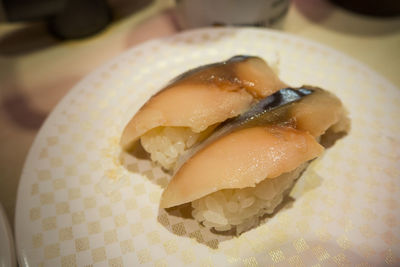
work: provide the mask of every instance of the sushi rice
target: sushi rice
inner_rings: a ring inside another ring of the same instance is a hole
[[[189,127],[159,127],[149,131],[141,137],[140,141],[142,146],[150,155],[152,161],[156,162],[168,171],[174,168],[175,164],[181,155],[183,154],[190,148],[198,141],[202,134],[193,132]]]
[[[193,209],[192,214],[194,218],[208,228],[213,228],[217,231],[223,231],[236,230],[237,235],[259,224],[261,217],[266,214],[272,214],[277,206],[282,202],[283,198],[293,185],[295,181],[301,174],[309,163],[304,163],[293,171],[281,175],[275,178],[269,178],[265,179],[254,187],[249,187],[241,189],[227,189],[218,191],[201,198],[192,202]]]

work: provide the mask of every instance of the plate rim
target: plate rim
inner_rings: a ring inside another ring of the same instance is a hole
[[[29,190],[28,187],[30,185],[29,178],[26,174],[28,167],[34,163],[34,157],[35,153],[39,148],[39,137],[43,135],[46,129],[51,125],[54,116],[59,113],[61,108],[65,103],[76,95],[77,90],[94,77],[96,76],[134,51],[149,46],[153,43],[161,43],[179,37],[183,37],[187,35],[199,35],[203,33],[215,32],[238,31],[262,32],[281,37],[285,37],[302,42],[302,43],[316,47],[321,50],[324,50],[333,55],[346,59],[346,61],[354,65],[361,70],[366,72],[373,76],[386,86],[399,90],[397,86],[381,74],[373,69],[365,63],[356,59],[351,56],[328,45],[305,37],[273,29],[249,27],[226,27],[222,28],[204,27],[181,32],[165,37],[149,40],[135,46],[129,48],[117,55],[109,59],[92,70],[88,73],[74,85],[68,91],[50,112],[38,131],[33,141],[25,158],[18,185],[16,200],[14,222],[14,231],[15,249],[17,256],[18,263],[22,266],[31,266],[24,256],[25,247],[23,246],[24,242],[24,226],[26,226],[21,214],[24,209],[24,197]]]

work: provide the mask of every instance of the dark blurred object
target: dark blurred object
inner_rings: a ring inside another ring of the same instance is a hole
[[[131,15],[131,14],[136,13],[151,5],[156,0],[107,0],[108,3],[112,11],[113,16],[113,20],[118,20]],[[167,2],[169,1],[164,1]]]
[[[52,32],[60,37],[69,39],[72,38],[80,38],[88,36],[100,31],[111,21],[111,14],[105,0],[68,0],[62,11],[55,15],[50,17],[49,25]]]
[[[264,26],[268,27],[273,25],[282,19],[287,13],[290,2],[290,0],[250,0],[246,1],[242,0],[176,0],[177,20],[181,28],[186,29],[200,27],[229,25],[242,26]]]
[[[106,0],[1,0],[3,5],[6,20],[10,22],[17,22],[41,20],[47,21],[50,31],[59,38],[66,39],[83,38],[98,32],[105,28],[111,22],[111,13]]]
[[[382,17],[387,17],[400,16],[400,0],[329,0],[332,2],[346,9],[362,14]]]
[[[53,15],[61,11],[64,7],[67,1],[68,0],[2,0],[6,17],[9,22],[16,22],[23,21],[36,20],[41,19],[47,16]]]

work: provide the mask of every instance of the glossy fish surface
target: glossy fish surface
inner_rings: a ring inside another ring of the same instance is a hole
[[[258,126],[239,130],[224,136],[202,149],[192,157],[181,167],[165,190],[162,196],[160,207],[165,208],[171,207],[192,201],[219,190],[226,189],[252,187],[267,177],[272,178],[276,177],[283,173],[291,171],[303,163],[320,155],[324,149],[310,134],[289,127],[277,126],[268,126],[262,127]]]
[[[261,100],[246,112],[221,124],[217,130],[205,141],[187,153],[178,165],[175,175],[162,196],[161,207],[170,207],[192,201],[219,190],[237,188],[252,187],[266,178],[274,178],[284,173],[292,171],[302,164],[320,155],[324,149],[317,141],[327,130],[338,125],[343,125],[338,130],[347,131],[348,127],[346,113],[339,99],[327,91],[316,87],[304,86],[296,89],[285,88]]]
[[[133,117],[126,126],[123,132],[120,143],[124,149],[128,149],[144,134],[150,130],[160,126],[171,127],[188,127],[194,132],[202,132],[212,125],[218,124],[228,119],[239,115],[260,99],[277,91],[286,86],[273,72],[266,62],[259,57],[247,56],[237,56],[225,61],[203,66],[184,73],[176,78],[164,88],[149,99]]]

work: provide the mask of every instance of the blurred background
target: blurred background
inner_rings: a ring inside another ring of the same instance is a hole
[[[238,1],[226,0],[215,1],[179,0],[86,0],[0,0],[0,199],[12,226],[14,221],[16,195],[19,179],[25,158],[40,127],[57,102],[82,78],[99,66],[127,49],[151,39],[168,36],[187,29],[208,26],[222,26],[226,25],[267,27],[311,39],[332,47],[357,59],[384,76],[400,88],[400,1],[396,0],[365,1],[359,0],[291,0]]]

